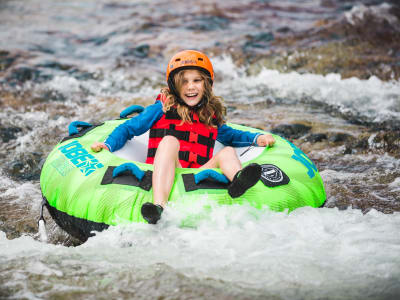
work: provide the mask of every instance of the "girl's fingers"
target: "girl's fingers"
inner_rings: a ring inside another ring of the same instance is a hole
[[[102,148],[101,145],[102,147],[101,143],[95,142],[97,143],[95,143],[91,145],[91,149],[95,152],[99,152]]]

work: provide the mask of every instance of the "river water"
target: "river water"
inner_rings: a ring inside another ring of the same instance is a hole
[[[88,0],[80,1],[0,1],[0,299],[356,299],[398,299],[400,295],[400,65],[400,9],[396,1],[262,0],[150,1]],[[47,154],[67,131],[68,124],[75,119],[95,123],[114,118],[126,107],[133,104],[149,105],[164,84],[166,62],[176,51],[187,48],[199,49],[209,54],[216,70],[215,93],[224,97],[228,110],[228,121],[272,131],[293,141],[315,162],[325,183],[327,201],[323,208],[300,208],[289,214],[258,210],[245,206],[213,207],[212,214],[198,221],[194,228],[183,228],[179,225],[186,214],[203,214],[204,204],[215,205],[205,197],[194,207],[183,202],[170,205],[159,225],[133,224],[111,228],[81,244],[61,231],[46,212],[48,244],[40,241],[36,223],[41,199],[39,182],[40,168]]]

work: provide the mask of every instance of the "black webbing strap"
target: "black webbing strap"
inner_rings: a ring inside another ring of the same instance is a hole
[[[101,185],[114,184],[128,185],[132,186],[136,186],[144,190],[148,191],[151,189],[152,185],[152,171],[146,171],[144,176],[140,182],[134,175],[128,171],[126,171],[122,173],[118,176],[114,178],[113,177],[113,170],[117,167],[113,166],[109,166],[106,171],[102,180]]]
[[[197,184],[195,182],[195,178],[193,173],[188,173],[190,174],[182,174],[182,178],[184,183],[185,191],[187,192],[194,191],[200,189],[227,189],[229,185],[224,183],[219,182],[212,179],[206,179]]]
[[[70,136],[64,137],[61,141],[60,143],[74,138],[78,138],[83,136],[90,131],[95,128],[104,124],[105,123],[100,123],[102,124],[98,124],[87,127],[80,127],[78,128],[79,132]]]
[[[170,108],[165,114],[165,119],[176,120],[182,120],[176,109],[172,108]]]
[[[215,141],[213,138],[213,134],[211,131],[210,134],[209,140],[212,141],[212,145],[211,143],[207,145],[207,152],[206,156],[209,157],[210,157],[210,153],[211,149],[215,148],[214,147]]]

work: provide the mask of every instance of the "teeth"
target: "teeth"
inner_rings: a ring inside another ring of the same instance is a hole
[[[197,94],[187,94],[188,98],[189,97],[197,96]]]

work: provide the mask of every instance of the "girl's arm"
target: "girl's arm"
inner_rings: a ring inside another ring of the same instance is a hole
[[[137,116],[128,120],[117,127],[113,131],[107,138],[104,143],[95,142],[92,146],[93,151],[99,152],[103,147],[104,149],[108,148],[112,152],[117,150],[123,147],[127,140],[131,139],[132,137],[140,135],[144,133],[150,129],[152,125],[160,119],[163,114],[161,101],[156,101],[156,103],[147,107],[144,111]]]
[[[252,145],[252,144],[260,146],[267,146],[267,145],[271,146],[275,143],[275,139],[269,134],[251,133],[251,132],[235,129],[225,124],[218,128],[218,133],[217,140],[223,144],[228,146],[239,147],[244,147]]]

